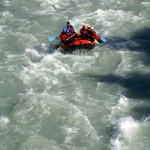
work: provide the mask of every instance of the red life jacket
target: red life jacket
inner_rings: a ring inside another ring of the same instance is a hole
[[[87,30],[83,28],[81,28],[80,31],[81,37],[87,37]]]
[[[99,35],[94,31],[92,33],[93,38],[99,41],[101,41],[101,39]]]
[[[99,35],[93,30],[89,30],[87,29],[88,38],[92,40],[93,42],[95,38],[97,40],[100,41],[101,41],[101,39]]]
[[[60,38],[62,42],[66,42],[67,40],[68,38],[69,40],[69,36],[70,38],[72,34],[70,33],[61,33],[60,36]]]

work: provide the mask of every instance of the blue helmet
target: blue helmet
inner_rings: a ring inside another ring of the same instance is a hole
[[[69,32],[65,27],[63,30],[63,33],[68,33]]]

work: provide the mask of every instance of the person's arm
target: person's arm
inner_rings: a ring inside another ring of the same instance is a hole
[[[61,34],[61,36],[60,37],[62,42],[65,42],[66,40],[66,35],[65,34]]]

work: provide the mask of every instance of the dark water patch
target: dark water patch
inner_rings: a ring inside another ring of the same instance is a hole
[[[143,60],[143,62],[144,64],[149,66],[150,64],[150,56],[148,55],[144,55]]]
[[[129,47],[131,50],[144,52],[150,54],[150,28],[146,28],[139,30],[132,34],[131,38],[129,39],[138,43],[138,46],[134,47]]]
[[[56,45],[50,44],[49,43],[47,47],[48,47],[47,53],[52,54],[54,53],[56,49]]]
[[[144,40],[148,40],[146,41],[150,40],[150,28],[146,27],[147,28],[144,28],[140,30],[139,30],[132,34],[134,36],[131,36],[131,39],[137,39]]]
[[[139,103],[139,105],[132,108],[131,110],[132,112],[132,116],[137,120],[138,120],[142,121],[143,119],[146,120],[144,119],[150,116],[150,104],[146,105],[148,104],[145,104]]]
[[[130,33],[129,38],[115,37],[113,37],[113,36],[107,39],[107,44],[106,46],[112,47],[117,50],[128,51],[133,51],[142,52],[148,54],[150,54],[150,28],[144,28],[142,29],[141,29],[135,32]]]
[[[130,73],[125,76],[121,76],[116,74],[97,75],[89,75],[87,76],[93,78],[98,82],[104,82],[112,84],[117,84],[127,89],[128,90],[124,93],[126,97],[137,99],[141,98],[144,99],[149,100],[150,96],[150,78],[149,74],[141,74],[137,72],[132,72],[134,73]]]
[[[109,126],[111,127],[107,127],[106,135],[105,137],[106,139],[104,140],[108,142],[106,143],[110,143],[111,139],[113,138],[116,133],[116,127],[114,126]],[[109,150],[110,148],[109,144],[105,145],[107,147],[105,148]]]

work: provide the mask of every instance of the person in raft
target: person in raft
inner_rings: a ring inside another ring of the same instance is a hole
[[[87,39],[88,37],[86,28],[86,24],[85,26],[84,24],[80,30],[80,34],[82,39]]]
[[[93,41],[96,40],[100,43],[102,43],[102,41],[100,37],[93,29],[90,25],[88,25],[86,31],[87,29],[87,38]]]
[[[73,25],[70,24],[70,22],[67,22],[67,29],[70,33],[74,33],[75,32],[74,29]]]
[[[69,29],[68,31],[65,27],[62,32],[59,37],[60,37],[62,43],[66,43],[70,41],[69,40],[72,35],[69,31]]]
[[[70,34],[71,32],[72,37],[69,39],[73,41],[75,38],[79,38],[81,35],[75,32],[73,25],[70,24],[70,22],[67,22],[67,29],[69,32]]]
[[[66,29],[68,28],[64,28],[61,33],[59,37],[60,37],[61,41],[59,43],[56,47],[57,49],[61,48],[64,44],[66,44],[70,42],[70,40],[69,40],[72,35],[72,34],[68,32],[70,31]]]

